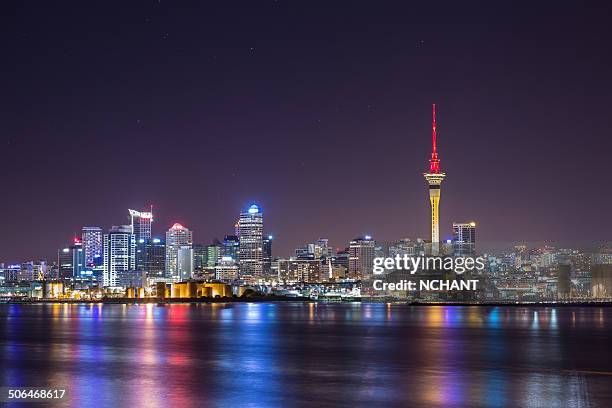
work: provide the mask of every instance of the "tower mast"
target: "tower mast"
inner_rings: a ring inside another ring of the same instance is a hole
[[[430,173],[440,173],[440,162],[438,158],[437,147],[437,140],[436,117],[436,105],[432,103],[432,150],[430,162]]]
[[[439,212],[440,190],[441,184],[446,174],[440,171],[440,161],[438,157],[437,145],[436,107],[434,103],[432,106],[432,149],[431,158],[429,161],[429,172],[423,174],[429,186],[429,193],[431,208],[431,255],[435,256],[439,255]]]

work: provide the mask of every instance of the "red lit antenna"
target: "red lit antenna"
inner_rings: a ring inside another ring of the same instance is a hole
[[[430,165],[430,173],[436,174],[440,172],[440,162],[438,158],[437,149],[437,144],[436,121],[436,106],[434,103],[432,106],[432,153],[430,161],[429,159]]]

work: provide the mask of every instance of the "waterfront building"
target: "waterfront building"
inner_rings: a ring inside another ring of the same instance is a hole
[[[193,244],[193,264],[194,272],[202,272],[207,266],[207,246],[202,244]]]
[[[240,278],[248,282],[254,282],[262,278],[263,270],[263,215],[261,209],[257,204],[253,204],[247,210],[242,212],[238,221],[239,239],[240,244],[239,261]]]
[[[223,247],[221,243],[217,239],[213,243],[206,246],[207,258],[206,264],[206,268],[213,269],[218,264],[222,257]]]
[[[240,242],[238,236],[234,235],[226,235],[223,240],[222,246],[221,257],[229,257],[238,263],[239,259]]]
[[[177,263],[178,275],[181,281],[183,281],[191,279],[193,275],[193,248],[189,245],[182,246],[178,249],[177,258]]]
[[[136,270],[136,244],[131,225],[123,225],[121,226],[113,226],[103,238],[103,287],[110,287],[118,286],[118,277],[121,272]]]
[[[92,268],[95,266],[101,265],[102,261],[103,247],[103,232],[101,227],[95,226],[84,226],[82,229],[81,238],[84,254],[84,259],[85,267]]]
[[[128,209],[132,231],[134,235],[136,244],[136,269],[141,270],[145,270],[145,247],[152,237],[152,226],[153,218],[152,207],[150,211],[139,211],[131,209]]]
[[[58,250],[58,259],[57,263],[58,265],[58,275],[59,279],[67,279],[73,277],[73,260],[72,253],[70,247],[66,247]]]
[[[146,271],[148,277],[157,278],[163,278],[165,274],[165,266],[166,250],[165,243],[163,240],[156,238],[152,238],[145,243],[144,248],[144,253],[143,270]]]
[[[228,256],[224,256],[215,267],[215,279],[225,282],[232,282],[237,279],[238,279],[239,271],[238,265],[234,258]]]
[[[182,277],[180,268],[179,267],[179,250],[186,247],[191,248],[193,243],[193,234],[189,229],[178,223],[175,223],[166,233],[166,261],[165,265],[166,269],[166,278],[176,281],[180,281]],[[185,262],[185,255],[183,255],[183,262]]]
[[[262,260],[263,276],[270,276],[272,272],[271,263],[272,265],[272,248],[273,236],[269,235],[264,237],[262,241],[263,254],[262,255]]]
[[[366,236],[356,238],[349,243],[349,253],[348,276],[351,279],[366,279],[372,276],[373,270],[373,262],[375,255],[375,242],[371,236],[366,235]]]

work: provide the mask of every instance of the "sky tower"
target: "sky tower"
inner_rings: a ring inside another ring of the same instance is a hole
[[[441,184],[446,174],[440,171],[440,160],[438,159],[436,133],[436,116],[435,103],[432,106],[432,150],[429,169],[429,172],[423,174],[429,185],[429,194],[431,206],[431,255],[435,256],[439,255],[439,212],[440,190]]]

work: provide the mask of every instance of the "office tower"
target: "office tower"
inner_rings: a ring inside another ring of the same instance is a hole
[[[183,281],[191,279],[193,274],[193,250],[191,245],[187,245],[179,247],[177,255],[178,275],[180,277],[180,281]]]
[[[221,253],[221,257],[231,257],[234,261],[238,262],[239,255],[240,243],[239,238],[235,235],[227,235],[224,237],[223,244]]]
[[[215,279],[226,282],[231,282],[238,279],[238,275],[239,271],[238,265],[233,257],[225,256],[221,258],[221,259],[215,267]]]
[[[429,193],[431,208],[431,255],[436,256],[439,254],[439,212],[440,190],[441,184],[446,174],[440,171],[440,162],[438,158],[437,146],[436,121],[436,115],[435,104],[432,104],[432,111],[433,118],[432,125],[432,153],[431,155],[429,172],[423,174],[429,186]]]
[[[140,211],[129,209],[130,221],[136,244],[136,270],[144,270],[145,246],[151,240],[152,234],[152,224],[153,220],[152,207],[150,211]]]
[[[69,247],[58,249],[58,275],[59,279],[67,279],[73,277],[73,259],[71,251]]]
[[[269,276],[271,273],[272,251],[272,246],[273,236],[268,234],[262,241],[262,271],[264,276]]]
[[[84,252],[85,264],[86,267],[90,268],[100,264],[102,260],[103,246],[103,237],[102,228],[94,226],[84,226],[82,229],[82,243]]]
[[[118,286],[118,277],[125,272],[135,270],[135,262],[136,248],[135,237],[132,231],[131,225],[123,225],[121,226],[113,226],[103,238],[103,278],[102,282],[104,287]]]
[[[375,241],[371,238],[373,237],[365,235],[367,236],[356,238],[349,243],[349,254],[348,277],[356,280],[369,278],[373,272],[373,260],[375,256]]]
[[[148,277],[153,278],[163,278],[165,275],[165,265],[166,249],[164,241],[154,237],[146,242],[144,248],[144,271],[146,271]]]
[[[179,249],[186,247],[191,248],[193,243],[193,236],[191,231],[179,223],[175,223],[166,233],[166,277],[175,281],[181,281],[181,270],[179,267]]]
[[[217,239],[213,243],[206,246],[207,257],[206,268],[214,268],[218,264],[222,257],[223,247],[221,243]]]
[[[245,211],[240,214],[239,225],[239,231],[240,251],[239,256],[240,278],[248,282],[252,282],[256,281],[262,277],[263,269],[263,217],[261,209],[254,203]]]
[[[208,260],[207,251],[207,246],[202,244],[193,244],[193,264],[194,272],[202,272],[207,266],[207,258]]]
[[[80,277],[81,272],[85,270],[85,256],[82,243],[78,238],[75,238],[73,244],[67,247],[58,250],[58,275],[59,279],[68,279]]]
[[[476,222],[469,222],[467,223],[453,223],[453,235],[452,242],[454,255],[459,257],[470,256],[475,256],[476,252]]]
[[[70,247],[73,259],[73,278],[80,278],[82,274],[85,270],[85,254],[82,242],[79,238],[75,238],[72,246]]]
[[[145,242],[152,238],[152,230],[151,228],[153,220],[152,207],[149,212],[140,211],[129,209],[130,218],[132,230],[135,237],[136,243],[141,241]]]

